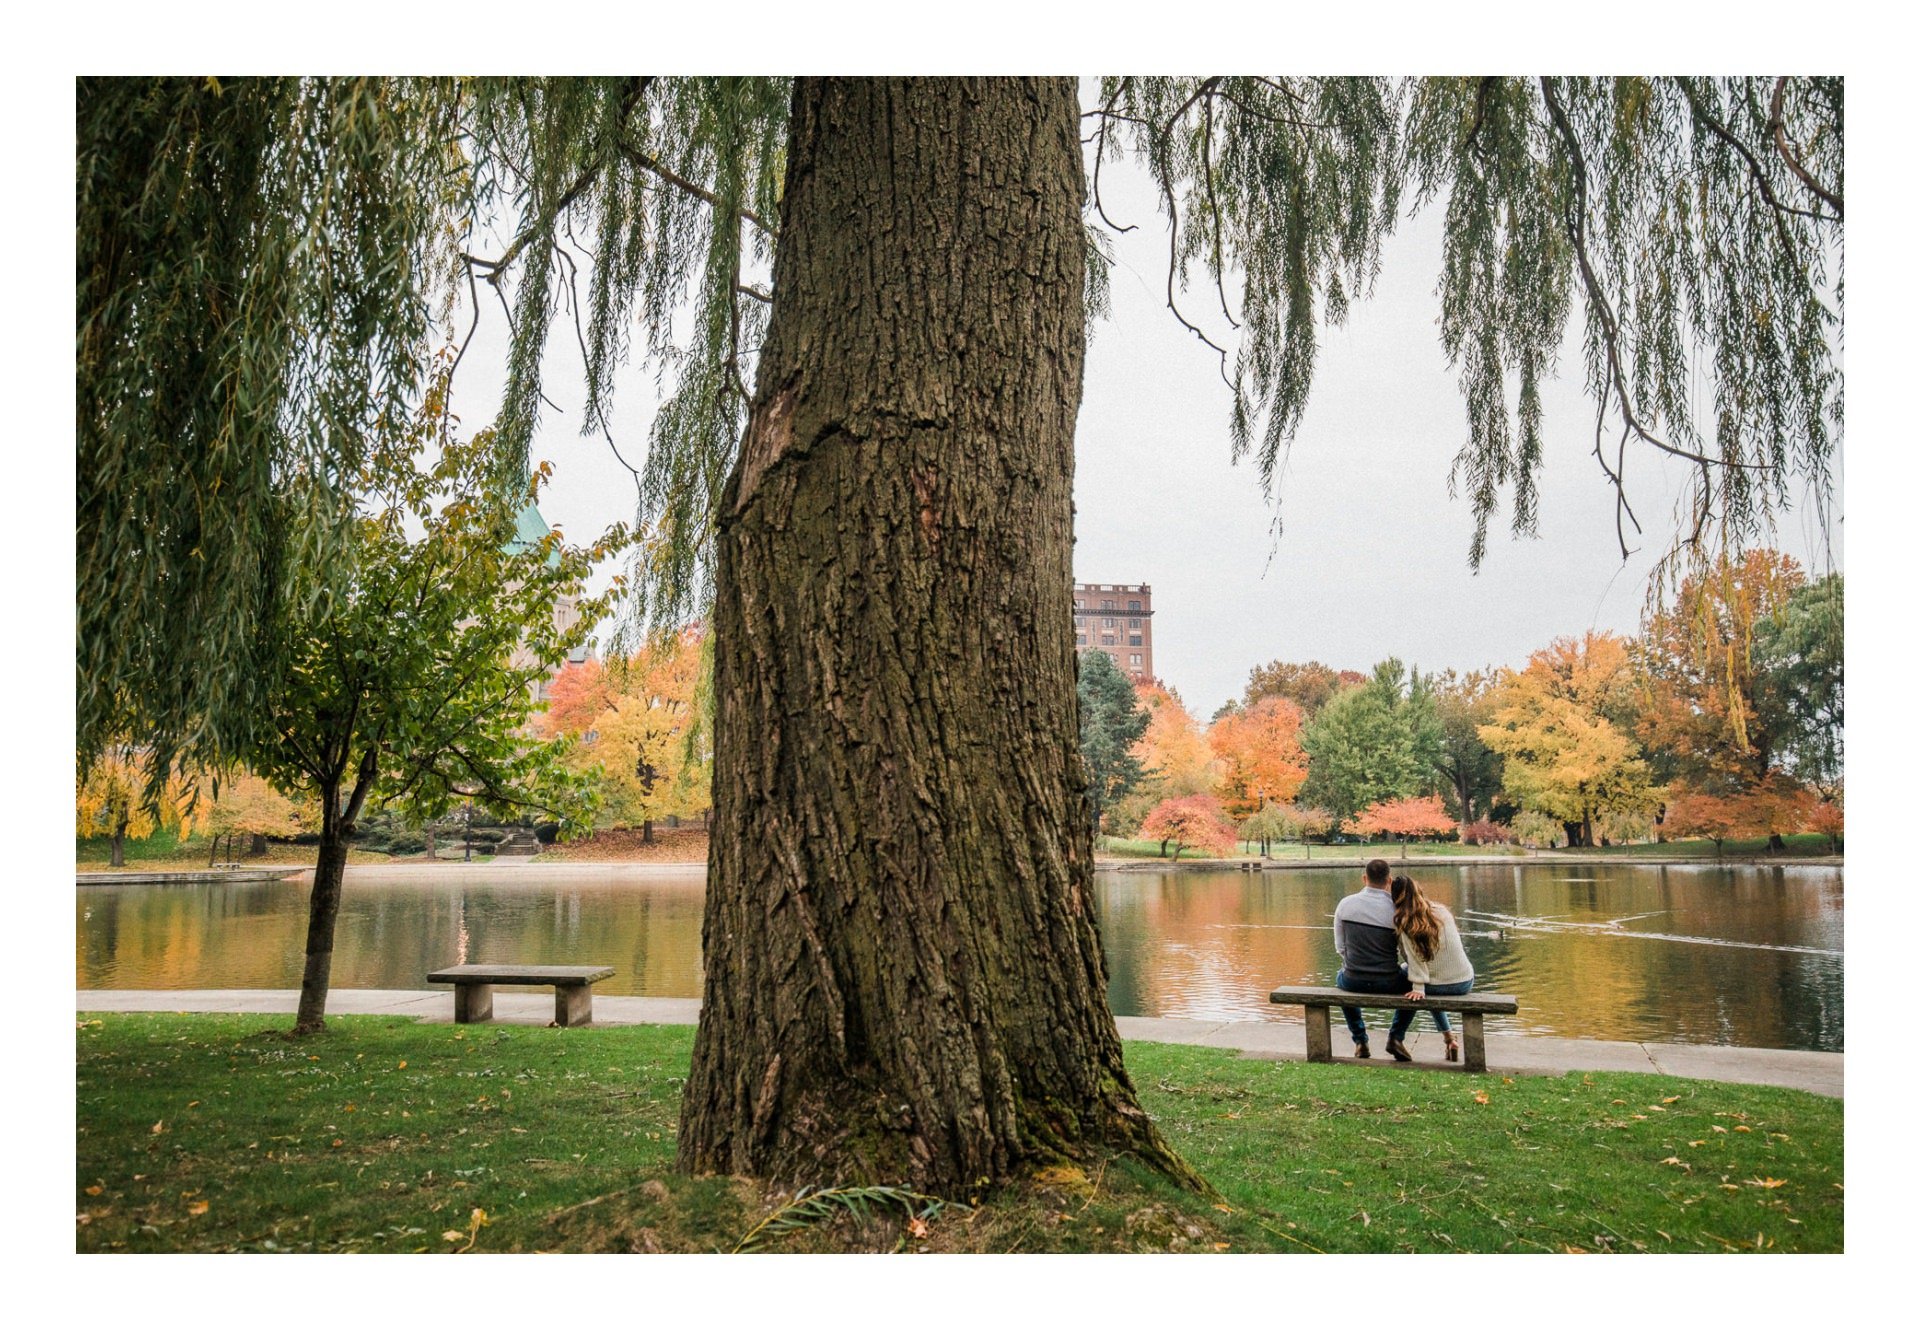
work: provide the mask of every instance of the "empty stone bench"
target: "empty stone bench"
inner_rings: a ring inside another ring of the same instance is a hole
[[[1465,1070],[1485,1072],[1486,1066],[1483,1020],[1486,1014],[1514,1014],[1519,1009],[1515,997],[1489,992],[1477,992],[1455,996],[1429,995],[1418,1001],[1392,995],[1356,993],[1333,987],[1279,987],[1270,994],[1271,1003],[1305,1007],[1307,1056],[1310,1062],[1332,1062],[1330,1009],[1335,1006],[1355,1006],[1359,1008],[1426,1011],[1441,1010],[1460,1014]]]
[[[443,968],[426,976],[429,983],[454,985],[455,1023],[478,1023],[490,1020],[493,1013],[493,990],[496,985],[555,987],[555,1024],[564,1027],[588,1024],[591,1020],[591,984],[614,974],[614,968],[601,966],[463,964]]]

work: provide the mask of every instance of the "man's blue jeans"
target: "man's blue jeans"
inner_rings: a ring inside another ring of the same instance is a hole
[[[1393,975],[1350,975],[1342,968],[1336,976],[1335,987],[1356,993],[1381,994],[1404,997],[1411,987],[1404,968]],[[1353,1041],[1358,1044],[1367,1043],[1367,1033],[1361,1007],[1341,1005]],[[1416,1014],[1412,1009],[1394,1011],[1388,1038],[1395,1041],[1402,1041]]]

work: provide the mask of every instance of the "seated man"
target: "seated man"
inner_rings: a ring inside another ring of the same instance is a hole
[[[1386,860],[1376,858],[1366,863],[1364,887],[1341,900],[1335,911],[1334,943],[1343,965],[1335,980],[1336,987],[1357,993],[1407,995],[1410,980],[1399,962],[1394,908],[1389,888],[1390,870]],[[1411,1010],[1395,1011],[1386,1047],[1396,1061],[1412,1060],[1402,1041],[1416,1013]],[[1353,1039],[1357,1058],[1371,1057],[1362,1009],[1352,1006],[1341,1007]]]

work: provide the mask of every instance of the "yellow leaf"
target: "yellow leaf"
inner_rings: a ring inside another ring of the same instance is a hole
[[[1231,1246],[1231,1242],[1218,1242],[1214,1244],[1214,1250],[1219,1251],[1225,1251],[1229,1250]]]
[[[928,1226],[922,1218],[916,1216],[910,1219],[908,1226],[909,1234],[918,1239],[925,1239],[929,1233]]]
[[[1733,1129],[1734,1132],[1743,1133],[1751,1133],[1751,1128],[1744,1125],[1736,1125]]]
[[[1675,1156],[1669,1156],[1660,1161],[1663,1164],[1687,1167],[1682,1160]]]
[[[151,1134],[162,1134],[165,1130],[165,1125],[163,1120],[155,1123],[150,1130]]]
[[[1489,1096],[1483,1092],[1476,1092],[1473,1096],[1473,1101],[1478,1104],[1485,1105],[1490,1102]]]
[[[1764,1178],[1747,1179],[1747,1185],[1767,1189],[1772,1189],[1788,1185],[1786,1180],[1768,1177]]]
[[[405,1069],[408,1065],[405,1060],[400,1060],[397,1065],[397,1069]]]
[[[1234,1212],[1232,1206],[1222,1203],[1215,1203],[1213,1208],[1222,1212],[1230,1214]]]
[[[464,1240],[466,1235],[463,1231],[450,1229],[443,1232],[442,1236],[445,1241],[452,1243]]]
[[[344,1143],[343,1138],[334,1138],[331,1143],[332,1148],[336,1148],[341,1147]]]
[[[97,1184],[88,1186],[84,1189],[85,1193],[90,1196],[97,1196],[101,1195],[104,1189],[101,1185]]]
[[[1716,1124],[1712,1124],[1711,1129],[1712,1131],[1724,1134],[1726,1133],[1727,1129]]]
[[[188,1207],[188,1213],[193,1216],[197,1216],[206,1214],[210,1207],[210,1203],[204,1200],[192,1202]]]
[[[1670,1104],[1674,1102],[1677,1102],[1680,1096],[1665,1097],[1661,1102],[1665,1104]]]

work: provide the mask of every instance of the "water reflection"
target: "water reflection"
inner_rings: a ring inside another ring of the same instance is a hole
[[[1420,870],[1421,884],[1454,909],[1482,986],[1518,996],[1520,1015],[1491,1021],[1497,1027],[1572,1036],[1840,1050],[1843,1036],[1842,871],[1825,867],[1474,865]],[[423,988],[425,973],[449,962],[611,963],[617,974],[597,987],[603,993],[698,997],[703,874],[653,875],[624,882],[520,877],[505,869],[499,876],[458,883],[348,882],[338,926],[333,978],[338,987]],[[1328,983],[1336,967],[1329,926],[1334,905],[1355,883],[1354,874],[1321,870],[1265,873],[1133,872],[1099,874],[1095,885],[1117,1014],[1240,1020],[1298,1020],[1265,1000],[1276,983]],[[77,979],[82,988],[292,988],[299,983],[306,915],[304,883],[82,886],[77,895]]]

